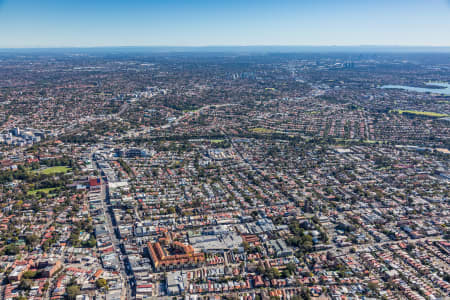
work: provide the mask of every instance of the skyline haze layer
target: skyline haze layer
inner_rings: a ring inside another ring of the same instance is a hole
[[[308,1],[280,0],[210,1],[202,0],[184,1],[178,0],[156,1],[131,0],[127,1],[112,0],[80,1],[69,0],[65,1],[47,0],[38,1],[24,0],[0,0],[0,48],[136,46],[219,46],[226,45],[243,46],[266,45],[303,46],[307,45],[324,46],[388,45],[397,46],[450,46],[448,35],[450,31],[450,6],[448,0],[374,1],[362,1],[350,0],[338,2],[328,0]]]

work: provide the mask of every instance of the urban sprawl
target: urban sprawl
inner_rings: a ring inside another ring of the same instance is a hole
[[[68,50],[39,50],[20,53],[0,52],[0,274],[2,299],[118,299],[411,299],[450,299],[450,92],[450,54],[329,53],[161,53]]]

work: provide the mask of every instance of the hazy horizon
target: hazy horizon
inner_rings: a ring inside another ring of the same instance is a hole
[[[110,52],[127,53],[131,52],[142,53],[230,53],[256,54],[261,53],[402,53],[406,54],[423,53],[450,54],[450,47],[442,46],[400,46],[378,45],[342,46],[337,46],[333,45],[327,46],[303,45],[296,46],[276,45],[251,45],[247,46],[233,45],[211,45],[209,46],[115,46],[69,47],[18,47],[4,48],[0,47],[0,53],[8,53],[21,52],[25,53],[42,52],[95,52],[99,53],[104,52]]]
[[[434,0],[362,1],[350,0],[338,2],[329,0],[310,1],[280,0],[213,1],[199,0],[186,1],[178,0],[157,1],[133,0],[125,1],[107,0],[67,0],[63,1],[49,0],[34,1],[30,0],[0,0],[0,48],[43,48],[134,47],[206,47],[229,46],[235,47],[274,46],[297,47],[314,46],[335,46],[348,47],[381,45],[407,47],[419,46],[436,47],[450,47],[448,36],[450,29],[450,0]]]

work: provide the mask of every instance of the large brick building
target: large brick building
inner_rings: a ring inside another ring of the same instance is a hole
[[[148,245],[148,249],[151,261],[156,270],[160,270],[175,269],[183,267],[191,267],[196,266],[204,262],[205,258],[204,253],[196,253],[193,247],[176,241],[170,242],[166,239],[162,239],[158,242],[153,243],[149,242]],[[168,247],[174,250],[180,254],[175,254],[171,255],[168,251]]]

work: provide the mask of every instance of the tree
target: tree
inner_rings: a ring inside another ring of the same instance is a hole
[[[9,255],[17,255],[20,251],[19,247],[15,244],[10,244],[6,246],[4,250],[4,254]]]
[[[273,267],[265,271],[265,275],[269,278],[269,280],[280,278],[281,274],[279,270],[277,268]]]
[[[291,274],[295,272],[296,268],[297,268],[295,263],[290,262],[290,264],[289,262],[286,266],[286,268]]]
[[[31,234],[33,235],[28,235],[25,237],[25,241],[27,245],[29,245],[33,247],[36,245],[39,240],[39,237],[35,234]]]
[[[36,277],[37,273],[38,272],[34,271],[29,270],[25,272],[24,272],[22,276],[22,278],[27,279],[31,279]]]
[[[243,249],[244,247],[245,252],[248,252],[250,250],[250,246],[248,242],[244,241],[242,243]]]
[[[291,272],[289,270],[285,269],[282,271],[282,277],[285,278],[289,278],[287,277],[291,276]]]
[[[107,279],[102,278],[98,278],[100,279],[97,279],[95,283],[97,288],[99,289],[103,288],[108,289],[108,284],[106,280]]]
[[[80,294],[80,288],[79,286],[74,284],[75,285],[71,285],[67,286],[66,291],[68,299],[71,300],[76,299],[76,296]]]
[[[29,279],[22,278],[19,285],[19,289],[22,290],[30,290],[32,285],[32,281]]]
[[[83,243],[83,247],[90,248],[92,248],[96,246],[96,239],[92,236],[91,236],[88,241],[84,241]]]
[[[308,289],[304,287],[301,290],[301,294],[302,298],[307,300],[311,299],[311,297]]]

